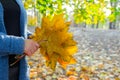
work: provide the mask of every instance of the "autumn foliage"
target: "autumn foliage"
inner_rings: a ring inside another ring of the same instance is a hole
[[[76,61],[73,57],[73,53],[74,55],[77,51],[77,46],[76,46],[77,44],[75,40],[73,38],[73,34],[68,31],[69,29],[70,22],[65,22],[64,15],[62,14],[58,15],[54,15],[50,20],[49,16],[45,16],[42,18],[42,22],[41,27],[37,27],[35,30],[34,36],[33,34],[31,37],[31,38],[39,43],[40,47],[40,53],[44,56],[46,61],[46,65],[52,69],[55,70],[55,69],[57,62],[65,69],[66,68],[68,64],[72,64],[76,63]]]

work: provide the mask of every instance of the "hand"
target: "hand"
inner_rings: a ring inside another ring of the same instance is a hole
[[[36,52],[39,47],[39,44],[36,42],[30,39],[26,39],[25,42],[24,53],[28,56],[30,56]]]

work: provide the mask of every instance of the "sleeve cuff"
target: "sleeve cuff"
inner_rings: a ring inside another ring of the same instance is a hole
[[[24,38],[22,37],[11,37],[11,42],[10,51],[11,53],[9,54],[23,54],[24,52],[24,43],[25,45]]]

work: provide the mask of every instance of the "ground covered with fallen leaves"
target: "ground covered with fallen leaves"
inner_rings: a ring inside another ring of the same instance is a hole
[[[36,52],[33,56],[28,58],[29,63],[30,67],[30,76],[31,80],[120,80],[120,31],[116,30],[107,30],[89,29],[82,29],[78,27],[71,27],[70,30],[74,34],[74,38],[78,43],[79,51],[73,56],[76,58],[77,62],[77,64],[73,65],[69,65],[66,70],[62,69],[60,65],[58,63],[55,71],[53,71],[49,68],[45,66],[45,62],[44,59],[40,53]],[[34,31],[33,28],[32,31]]]

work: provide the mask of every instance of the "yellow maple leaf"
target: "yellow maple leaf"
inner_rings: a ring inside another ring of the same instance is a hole
[[[75,75],[73,76],[77,75],[76,69],[74,68],[70,68],[66,73],[67,76]]]
[[[76,63],[76,61],[72,55],[76,53],[78,48],[77,45],[76,41],[73,38],[73,34],[68,31],[69,29],[70,22],[65,22],[65,20],[63,16],[65,15],[61,14],[59,15],[54,15],[52,19],[49,19],[49,16],[45,16],[42,18],[42,22],[41,27],[37,27],[35,30],[35,32],[31,37],[31,38],[39,43],[40,47],[40,53],[45,57],[46,61],[46,65],[52,69],[55,70],[56,64],[58,61],[59,63],[64,69],[66,68],[68,64],[72,64]]]
[[[90,80],[88,75],[84,73],[81,73],[80,76],[80,78],[86,80]]]

